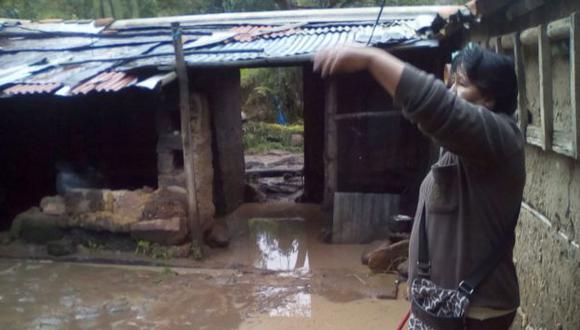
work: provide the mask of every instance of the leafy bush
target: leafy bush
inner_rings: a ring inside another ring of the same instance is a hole
[[[243,131],[244,129],[243,139],[245,152],[249,154],[262,153],[269,150],[279,150],[293,152],[303,152],[303,144],[297,145],[292,145],[291,140],[291,136],[294,134],[303,134],[304,129],[302,124],[298,124],[286,126],[275,124],[260,122],[249,122],[244,124]]]

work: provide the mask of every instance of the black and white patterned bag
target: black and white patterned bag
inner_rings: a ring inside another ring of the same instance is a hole
[[[445,330],[464,329],[464,320],[469,304],[469,297],[461,291],[441,288],[428,279],[422,278],[415,278],[411,284],[412,313],[409,320],[409,329],[420,330],[447,329]]]

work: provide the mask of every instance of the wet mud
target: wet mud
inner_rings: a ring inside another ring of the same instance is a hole
[[[388,274],[372,274],[360,262],[363,245],[331,245],[321,242],[319,235],[327,222],[318,205],[279,204],[275,206],[264,204],[246,204],[226,219],[232,233],[233,240],[227,249],[213,250],[207,261],[199,262],[188,260],[167,261],[165,267],[111,265],[15,259],[0,259],[0,329],[275,329],[393,329],[408,309],[408,303],[402,296],[404,285],[397,290],[397,276]],[[100,252],[100,259],[113,258],[104,252]],[[126,253],[118,253],[116,257],[130,258]]]

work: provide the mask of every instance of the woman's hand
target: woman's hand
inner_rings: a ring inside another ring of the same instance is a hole
[[[351,73],[368,69],[369,63],[373,55],[377,50],[372,48],[349,46],[343,46],[345,47],[331,48],[320,51],[314,57],[314,72],[320,72],[322,77],[326,77],[332,75],[340,73]]]
[[[378,83],[393,96],[394,95],[405,64],[401,61],[387,52],[378,48],[349,46],[326,49],[318,52],[314,58],[314,72],[320,72],[323,78],[332,75],[339,73],[352,73],[363,70],[368,70]]]

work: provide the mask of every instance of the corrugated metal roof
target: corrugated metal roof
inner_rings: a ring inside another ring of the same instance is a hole
[[[0,22],[0,87],[4,95],[12,95],[36,93],[55,93],[59,95],[75,95],[93,92],[112,92],[131,86],[157,86],[167,73],[149,70],[147,75],[128,74],[123,71],[147,67],[173,66],[175,60],[171,30],[166,22],[173,20],[182,22],[185,59],[189,66],[257,65],[281,61],[288,63],[299,63],[309,60],[309,56],[324,48],[351,43],[367,44],[379,8],[345,9],[201,15],[175,18],[141,19],[114,22],[108,29],[90,21],[37,23],[17,22]],[[436,13],[441,7],[428,7],[414,8],[387,8],[373,35],[371,44],[389,46],[414,43],[427,40],[436,41],[432,36],[418,32],[434,21]]]
[[[61,85],[57,83],[51,83],[47,84],[23,84],[15,85],[3,91],[6,95],[15,95],[36,94],[41,94],[50,93],[56,91]]]
[[[103,72],[88,81],[77,86],[71,90],[71,94],[75,95],[82,94],[86,94],[93,91],[102,92],[111,92],[118,91],[124,88],[133,84],[138,80],[135,76],[129,75],[123,72]]]

